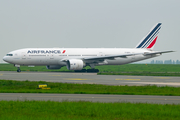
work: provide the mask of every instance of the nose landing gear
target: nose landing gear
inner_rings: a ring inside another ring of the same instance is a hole
[[[16,64],[13,66],[17,67],[17,72],[21,72],[20,67],[20,65],[16,65]]]
[[[17,72],[21,72],[20,68],[18,66]]]

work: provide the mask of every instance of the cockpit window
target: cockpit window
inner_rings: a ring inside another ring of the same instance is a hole
[[[8,54],[5,56],[13,56],[13,54]]]

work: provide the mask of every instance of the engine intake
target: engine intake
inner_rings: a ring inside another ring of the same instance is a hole
[[[67,69],[70,70],[82,70],[84,66],[85,66],[83,61],[78,59],[72,59],[68,61],[67,62]]]

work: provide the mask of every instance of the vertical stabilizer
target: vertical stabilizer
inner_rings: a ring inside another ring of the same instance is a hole
[[[136,47],[137,48],[149,49],[153,49],[153,47],[156,42],[158,35],[160,28],[161,30],[161,24],[163,23],[157,23],[150,31],[141,41]]]

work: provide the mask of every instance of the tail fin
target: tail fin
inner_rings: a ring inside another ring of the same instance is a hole
[[[137,48],[152,49],[154,45],[156,42],[160,28],[161,28],[161,24],[163,23],[157,23],[150,31],[146,36],[146,38],[145,36],[142,40],[136,47]]]

